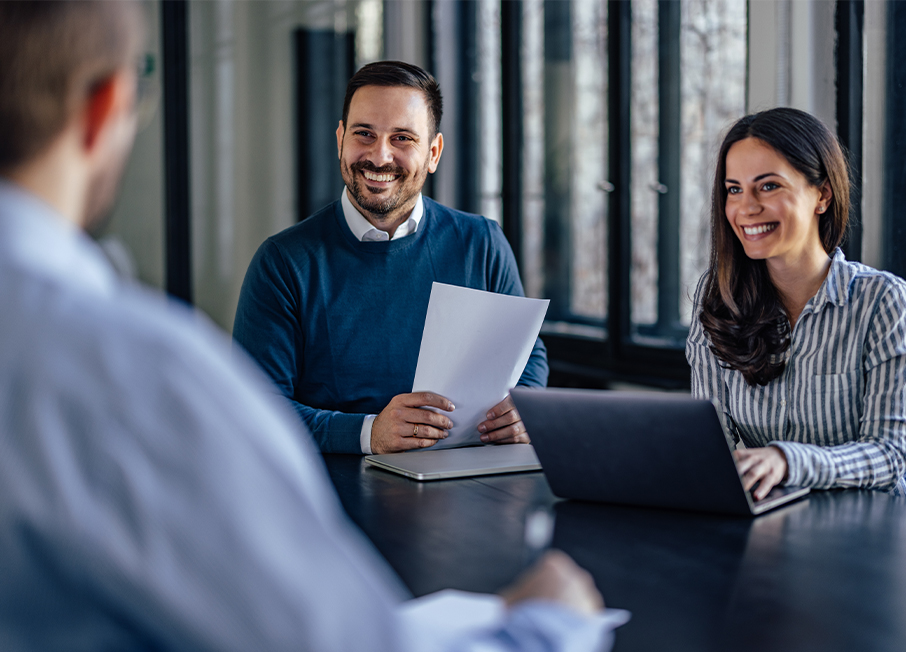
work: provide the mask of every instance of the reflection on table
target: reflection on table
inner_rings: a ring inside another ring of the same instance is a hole
[[[358,456],[326,455],[325,461],[345,509],[417,596],[450,587],[473,591],[494,591],[513,580],[534,553],[524,545],[525,517],[539,508],[552,510],[556,518],[553,545],[566,551],[592,573],[608,604],[633,611],[633,620],[617,632],[615,651],[751,650],[836,652],[906,650],[906,501],[870,491],[814,492],[806,499],[753,519],[565,501],[554,498],[541,472],[426,483],[415,482],[366,466]]]

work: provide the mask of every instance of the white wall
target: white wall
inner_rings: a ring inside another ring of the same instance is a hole
[[[834,20],[835,3],[828,0],[749,0],[748,112],[752,112],[778,106],[790,106],[810,112],[821,119],[833,129],[836,123],[836,102],[834,56],[835,38]]]
[[[331,1],[300,2],[287,0],[260,2],[249,0],[226,0],[218,2],[193,2],[190,7],[191,82],[191,147],[194,287],[196,304],[227,330],[231,329],[242,280],[254,252],[266,238],[296,222],[295,153],[295,119],[293,33],[300,26],[345,31],[358,3]],[[335,150],[323,153],[323,165],[337,165]]]
[[[887,2],[882,0],[870,0],[865,3],[864,39],[865,47],[864,76],[862,213],[863,225],[862,262],[873,267],[881,267],[883,254],[882,241],[882,223],[884,190],[885,124],[886,47],[887,43],[886,28]]]

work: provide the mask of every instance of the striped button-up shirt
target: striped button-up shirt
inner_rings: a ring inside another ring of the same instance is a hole
[[[834,255],[829,273],[817,294],[808,301],[793,329],[784,372],[765,386],[749,386],[740,372],[725,368],[709,347],[709,339],[699,319],[704,278],[696,291],[694,314],[685,353],[692,369],[692,395],[715,400],[746,447],[776,446],[784,452],[789,468],[786,484],[817,488],[862,487],[906,494],[906,284],[903,279],[845,259],[839,248]]]

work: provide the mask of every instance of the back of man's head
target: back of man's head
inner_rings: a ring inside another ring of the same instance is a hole
[[[113,1],[107,0],[1,0],[0,5],[0,171],[8,171],[30,161],[48,147],[64,129],[96,84],[136,60],[143,37],[140,3],[130,0]]]
[[[439,132],[443,109],[443,101],[439,85],[433,76],[418,66],[400,61],[380,61],[365,65],[351,78],[347,86],[343,109],[342,122],[346,125],[352,99],[356,91],[364,86],[409,87],[422,91],[430,114],[432,137]]]

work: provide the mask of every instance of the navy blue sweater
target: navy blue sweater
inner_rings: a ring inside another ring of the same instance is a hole
[[[497,223],[482,217],[453,210],[424,198],[424,215],[415,234],[397,240],[378,242],[359,242],[349,229],[339,201],[263,242],[252,261],[242,286],[233,332],[235,339],[256,359],[307,425],[323,452],[361,453],[360,432],[366,414],[377,414],[398,394],[411,392],[432,283],[438,282],[518,296],[524,295],[514,257]],[[546,352],[539,338],[518,384],[544,387],[548,374]]]

